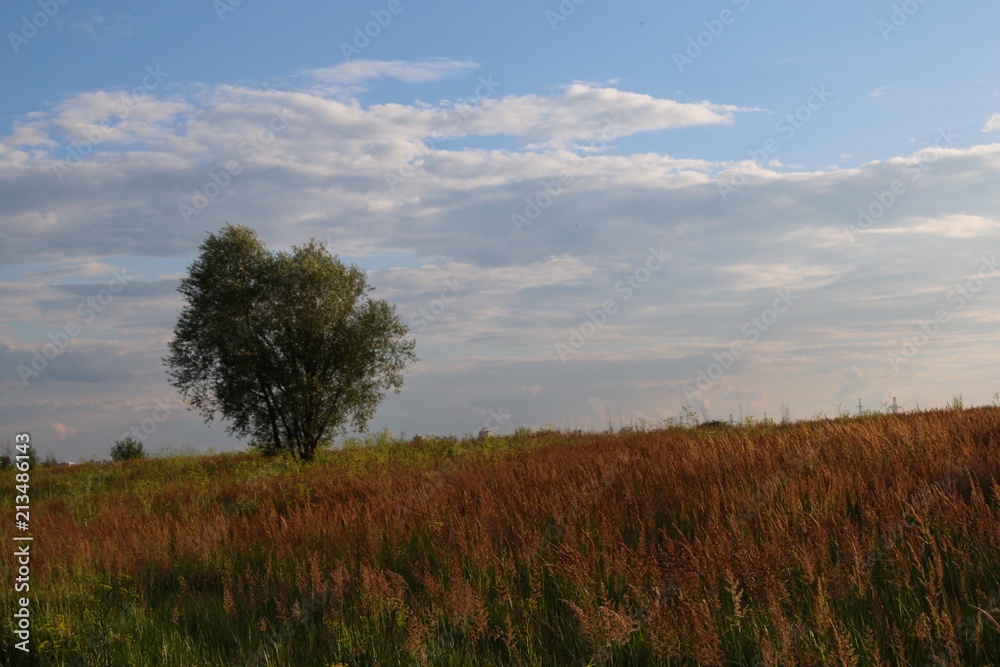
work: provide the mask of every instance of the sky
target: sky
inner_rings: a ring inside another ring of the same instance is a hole
[[[519,426],[595,430],[667,420],[687,410],[709,419],[812,416],[865,409],[941,407],[960,395],[967,405],[996,401],[1000,283],[1000,51],[995,43],[1000,6],[993,2],[850,0],[834,3],[731,0],[691,3],[514,0],[501,4],[391,0],[344,3],[211,0],[146,3],[39,0],[4,4],[0,55],[0,438],[30,431],[37,450],[64,460],[105,459],[114,440],[135,433],[149,451],[235,449],[246,445],[185,407],[161,363],[183,302],[175,289],[208,234],[228,223],[248,225],[275,251],[318,238],[343,260],[367,270],[374,297],[388,299],[411,329],[420,361],[409,367],[402,392],[388,394],[369,428],[408,434],[510,433]]]

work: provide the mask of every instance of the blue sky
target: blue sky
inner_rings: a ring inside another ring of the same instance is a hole
[[[994,380],[999,213],[1000,55],[994,36],[1000,9],[992,2],[765,3],[749,0],[696,3],[512,2],[495,7],[453,2],[292,3],[177,2],[167,6],[51,0],[7,6],[0,13],[5,39],[0,54],[0,276],[6,296],[0,309],[0,418],[10,433],[27,430],[60,458],[103,457],[115,438],[137,426],[148,446],[238,447],[217,423],[210,428],[184,409],[159,364],[181,305],[175,286],[205,235],[228,221],[253,226],[271,247],[287,247],[314,235],[369,272],[377,294],[394,302],[413,330],[422,361],[410,370],[403,393],[387,397],[372,428],[462,434],[488,424],[503,433],[518,425],[604,428],[610,420],[665,419],[688,405],[711,418],[779,412],[783,402],[797,418],[862,404],[874,410],[895,395],[908,407],[941,405],[960,392],[971,402],[988,403],[1000,388]]]

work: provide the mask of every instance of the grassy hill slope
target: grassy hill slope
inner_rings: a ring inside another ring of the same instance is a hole
[[[245,453],[33,470],[31,474],[33,647],[38,664],[230,665],[789,664],[991,664],[1000,648],[1000,408],[980,408],[741,428],[703,428],[597,434],[544,432],[521,438],[381,444],[324,454],[307,468]],[[12,584],[0,588],[1,613],[10,620],[15,604]],[[8,508],[15,506],[13,472],[7,470],[0,497]],[[13,521],[5,521],[0,536],[10,546]],[[5,622],[0,631],[6,649],[15,642]]]

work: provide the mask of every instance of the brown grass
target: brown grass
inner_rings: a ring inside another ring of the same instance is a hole
[[[151,620],[115,651],[167,642],[183,645],[204,664],[403,664],[669,664],[822,665],[989,664],[1000,648],[1000,409],[980,408],[740,429],[677,429],[616,434],[545,433],[495,449],[446,442],[436,457],[394,444],[358,465],[349,452],[331,454],[302,471],[272,471],[250,455],[130,462],[107,472],[97,467],[33,471],[33,525],[40,640],[47,639],[53,661],[90,651],[82,638],[93,621],[80,605],[95,593],[87,578],[115,581],[134,597],[113,607],[113,617],[123,624],[139,609]],[[59,613],[72,620],[68,631],[52,630]],[[4,614],[13,603],[8,585],[3,595]]]

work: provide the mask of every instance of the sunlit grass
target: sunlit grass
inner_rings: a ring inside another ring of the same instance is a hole
[[[33,646],[40,664],[230,665],[561,664],[988,664],[1000,649],[1000,408],[951,410],[786,424],[763,423],[705,428],[632,426],[615,433],[521,432],[518,437],[397,442],[384,433],[320,454],[312,465],[242,453],[186,455],[31,471]],[[0,598],[7,619],[15,606],[11,585]],[[13,483],[0,486],[2,501],[13,505]],[[2,640],[11,647],[10,625],[3,624]],[[0,534],[10,544],[9,525]]]

